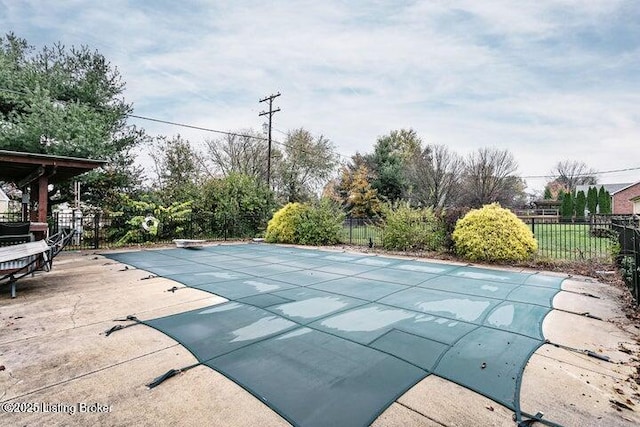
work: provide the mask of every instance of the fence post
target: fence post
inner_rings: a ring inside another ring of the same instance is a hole
[[[640,244],[640,231],[637,229],[631,229],[632,233],[632,243],[634,255],[634,264],[633,266],[634,270],[632,276],[633,292],[636,304],[636,306],[640,306]]]
[[[95,212],[94,215],[94,228],[93,249],[99,249],[99,243],[100,221],[100,212]]]
[[[194,239],[193,225],[194,215],[194,214],[192,209],[190,213],[189,230],[189,237],[190,239]]]
[[[349,244],[351,245],[354,243],[352,243],[353,225],[353,219],[351,216],[349,219]]]
[[[534,236],[535,238],[535,218],[533,217],[532,216],[531,221],[532,233]]]

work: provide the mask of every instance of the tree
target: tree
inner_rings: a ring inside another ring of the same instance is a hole
[[[346,207],[354,176],[360,168],[365,168],[368,172],[366,179],[369,183],[373,180],[373,176],[364,156],[357,152],[356,154],[352,156],[350,161],[341,166],[339,177],[331,181],[327,186],[331,188],[325,188],[325,194],[331,199]]]
[[[301,128],[289,132],[284,143],[283,156],[277,167],[274,181],[277,195],[282,199],[288,202],[306,201],[314,198],[335,170],[338,162],[338,156],[332,143],[321,135],[315,139],[308,130]]]
[[[545,187],[544,192],[543,199],[546,200],[550,200],[552,199],[552,195],[549,187]]]
[[[380,212],[381,204],[377,194],[377,190],[372,187],[368,178],[369,172],[366,166],[360,166],[353,176],[349,186],[348,194],[345,205],[346,211],[351,217],[358,218],[367,218],[377,216]]]
[[[373,154],[367,156],[367,162],[371,165],[375,178],[372,185],[378,192],[381,197],[393,202],[406,196],[410,190],[410,182],[407,176],[408,166],[412,160],[419,156],[422,150],[422,141],[414,130],[401,129],[392,131],[387,135],[378,138],[375,145]]]
[[[409,176],[412,187],[412,197],[421,205],[440,209],[454,204],[460,193],[460,184],[464,170],[464,161],[460,156],[443,145],[427,145],[418,156],[414,156],[409,167]]]
[[[560,212],[562,217],[565,218],[570,218],[573,216],[574,210],[574,204],[573,197],[571,193],[565,193],[563,196]]]
[[[589,187],[587,194],[587,203],[586,201],[587,208],[590,214],[596,214],[597,210],[598,202],[598,192],[596,188],[597,187]]]
[[[482,148],[468,155],[466,162],[464,176],[464,198],[469,206],[476,207],[496,202],[509,206],[516,200],[524,189],[522,180],[513,174],[517,171],[517,163],[509,151],[490,148]]]
[[[547,183],[545,187],[545,193],[548,189],[548,191],[551,196],[551,200],[555,200],[560,201],[562,200],[562,196],[570,190],[563,184],[555,180],[554,180]]]
[[[611,197],[609,193],[605,190],[604,186],[601,186],[598,193],[598,198],[599,214],[611,214]]]
[[[150,155],[154,161],[160,192],[160,199],[165,203],[172,203],[178,201],[193,200],[198,194],[197,186],[202,180],[202,169],[201,162],[196,151],[191,146],[189,142],[178,135],[172,138],[168,138],[164,136],[157,137],[151,145]]]
[[[556,181],[564,186],[571,192],[575,191],[577,185],[593,185],[597,183],[597,181],[594,170],[590,168],[583,162],[573,160],[565,160],[558,163],[552,172],[553,174],[557,175]]]
[[[612,200],[611,196],[609,192],[605,190],[605,195],[604,199],[603,208],[605,214],[611,214],[612,212]]]
[[[213,216],[209,220],[218,227],[218,231],[223,232],[225,227],[229,228],[233,227],[237,230],[242,230],[248,235],[257,233],[270,217],[275,204],[273,192],[268,189],[265,183],[252,176],[232,173],[223,178],[212,178],[205,181],[200,188],[200,196],[196,203],[197,211],[208,213]],[[208,220],[204,215],[202,220]]]
[[[83,176],[80,180],[87,184],[81,187],[92,197],[88,201],[99,205],[123,192],[131,192],[141,181],[141,169],[133,166],[132,148],[143,139],[144,133],[126,124],[126,116],[132,112],[132,106],[126,103],[122,97],[125,85],[118,70],[99,53],[85,46],[68,49],[60,43],[37,52],[24,40],[10,33],[0,40],[0,101],[0,149],[46,154],[109,160],[108,166]],[[50,193],[58,196],[57,201],[70,200],[70,185],[63,185]],[[96,185],[101,188],[94,192]]]
[[[575,213],[577,218],[584,218],[585,214],[586,206],[587,200],[586,202],[586,197],[584,191],[580,191],[576,193],[575,204]]]
[[[565,189],[561,188],[560,188],[557,193],[556,199],[557,201],[561,201],[564,199],[564,195],[568,193]]]
[[[266,183],[267,171],[267,163],[268,143],[263,136],[250,129],[237,131],[238,135],[227,135],[219,139],[206,141],[207,148],[206,155],[207,161],[212,164],[212,169],[216,172],[218,172],[225,176],[235,173],[254,177]],[[272,147],[272,170],[278,170],[277,164],[282,155],[280,151],[276,147]]]

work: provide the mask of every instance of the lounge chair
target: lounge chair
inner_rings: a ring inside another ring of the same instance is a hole
[[[68,243],[73,235],[73,232],[68,233],[60,232],[48,239],[31,242],[12,245],[13,246],[0,247],[0,284],[9,284],[11,287],[11,297],[15,299],[16,293],[16,284],[22,278],[41,270],[50,271],[53,259]]]

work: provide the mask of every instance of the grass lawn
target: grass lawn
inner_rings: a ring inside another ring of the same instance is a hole
[[[606,260],[611,260],[611,254],[612,242],[610,238],[600,237],[595,237],[590,234],[590,228],[588,224],[535,224],[534,234],[538,243],[538,253],[543,256],[560,259],[579,260],[597,259]]]
[[[354,245],[367,246],[371,237],[375,246],[382,246],[382,230],[374,225],[354,225],[350,227],[346,224],[343,231],[343,242]]]
[[[593,237],[590,233],[588,224],[544,224],[536,223],[534,232],[538,245],[538,254],[545,257],[570,260],[587,260],[594,259],[607,261],[611,260],[611,249],[612,243],[609,238]],[[350,244],[368,246],[370,237],[376,246],[382,246],[382,230],[372,225],[352,225],[350,228],[348,223],[344,225],[343,241]]]

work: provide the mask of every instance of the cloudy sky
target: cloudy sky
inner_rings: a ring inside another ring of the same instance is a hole
[[[266,106],[257,100],[275,92],[283,93],[274,104],[283,110],[274,116],[274,138],[283,140],[286,130],[302,127],[331,139],[343,156],[371,151],[377,137],[399,128],[414,128],[426,143],[444,144],[464,155],[484,145],[512,151],[522,176],[548,175],[558,160],[577,159],[600,171],[640,167],[640,0],[511,0],[413,1],[387,0],[179,1],[0,0],[0,30],[13,32],[38,47],[60,41],[69,46],[85,44],[105,55],[121,72],[127,84],[125,99],[134,104],[135,114],[222,130],[261,129],[264,118],[257,116]],[[152,134],[182,135],[197,143],[216,135],[132,119]],[[600,175],[600,182],[639,182],[640,170]],[[543,179],[527,178],[530,188],[541,188]]]

